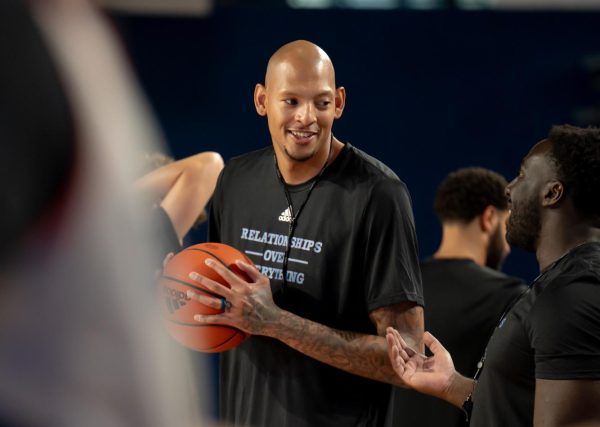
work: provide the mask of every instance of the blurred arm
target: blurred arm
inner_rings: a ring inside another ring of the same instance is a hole
[[[190,229],[204,209],[213,193],[218,176],[223,167],[223,161],[220,155],[214,152],[205,152],[168,164],[145,175],[135,183],[136,189],[160,199],[160,205],[166,212],[172,222],[180,242]]]

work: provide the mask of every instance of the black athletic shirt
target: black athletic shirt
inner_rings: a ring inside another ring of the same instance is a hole
[[[375,327],[368,317],[369,312],[381,307],[405,301],[423,302],[414,223],[408,191],[405,186],[388,167],[347,143],[344,149],[317,182],[298,220],[288,266],[288,288],[281,294],[282,259],[287,243],[289,212],[284,190],[276,174],[273,149],[269,147],[231,160],[221,174],[213,199],[209,224],[210,240],[227,243],[245,252],[270,279],[276,303],[283,308],[304,317],[337,329],[376,334]],[[376,426],[383,424],[391,386],[349,374],[308,357],[273,339],[255,336],[223,355],[221,361],[221,415],[224,420],[234,425],[311,427]],[[295,209],[302,205],[312,181],[302,185],[289,187]]]
[[[587,243],[576,248],[547,268],[542,273],[494,333],[488,348],[486,362],[479,382],[475,389],[473,415],[471,425],[477,427],[532,425],[533,421],[535,386],[535,379],[561,380],[600,379],[600,243]]]
[[[151,212],[152,230],[154,234],[151,238],[156,242],[160,259],[157,260],[158,269],[162,267],[162,263],[165,257],[169,253],[176,253],[181,251],[182,247],[180,243],[174,226],[166,211],[159,205],[151,208]]]
[[[528,288],[524,282],[492,269],[480,266],[470,259],[429,259],[422,262],[421,266],[424,296],[427,306],[425,321],[425,326],[444,346],[451,353],[456,370],[464,375],[472,377],[476,371],[476,367],[494,330],[505,310]],[[435,427],[468,425],[463,411],[439,399],[410,390],[394,387],[392,403],[390,407],[387,426]]]

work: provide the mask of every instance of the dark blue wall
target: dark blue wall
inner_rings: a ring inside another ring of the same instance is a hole
[[[512,13],[437,11],[433,12],[332,10],[326,11],[298,11],[282,9],[225,9],[203,19],[114,17],[175,155],[180,157],[204,150],[216,150],[228,157],[270,144],[265,120],[256,115],[251,97],[256,82],[262,81],[267,59],[276,48],[293,39],[306,38],[322,46],[335,62],[338,84],[347,87],[348,101],[344,117],[334,126],[336,137],[350,142],[386,162],[408,185],[412,193],[422,256],[431,255],[439,242],[440,228],[430,206],[435,189],[446,174],[455,168],[477,164],[500,172],[510,179],[516,174],[520,160],[532,144],[546,136],[550,125],[573,121],[573,109],[599,101],[580,65],[584,56],[600,52],[600,13]],[[514,250],[504,270],[530,280],[538,273],[533,256]]]

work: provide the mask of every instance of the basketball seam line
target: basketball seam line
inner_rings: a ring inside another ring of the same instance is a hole
[[[168,279],[178,283],[181,284],[188,286],[201,291],[213,297],[220,299],[222,298],[221,296],[211,291],[180,279],[178,279],[174,277],[165,275],[161,275],[161,278]]]
[[[243,331],[237,330],[235,334],[234,334],[225,341],[218,345],[213,347],[208,348],[206,351],[214,350],[219,348],[219,347],[223,346],[229,342],[230,341],[234,339],[237,335],[241,335]],[[243,339],[243,336],[242,337]]]
[[[237,328],[228,325],[210,324],[204,324],[200,325],[194,324],[190,324],[169,320],[173,323],[183,326],[198,327],[217,326],[235,330],[236,332],[223,342],[215,346],[201,350],[206,352],[215,350],[225,345],[239,335],[244,338],[245,333]],[[176,282],[202,291],[216,298],[222,298],[221,296],[212,292],[171,276],[161,275],[162,278],[165,278]],[[187,248],[186,250],[200,251],[213,257],[229,270],[232,271],[226,263],[220,258],[211,252],[206,250],[195,248]]]
[[[195,248],[189,248],[186,250],[198,251],[203,252],[210,255],[216,259],[224,266],[229,270],[231,271],[231,270],[227,264],[220,258],[213,253],[209,251],[203,249]]]
[[[206,327],[210,326],[212,327],[216,326],[231,329],[238,331],[239,331],[239,329],[232,326],[220,324],[197,324],[187,323],[170,319],[166,320],[175,324],[183,326],[198,327]]]

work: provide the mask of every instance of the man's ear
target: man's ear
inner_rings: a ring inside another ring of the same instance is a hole
[[[345,107],[346,95],[346,91],[344,87],[340,87],[336,89],[335,100],[335,118],[338,119],[342,116]]]
[[[491,206],[487,206],[479,217],[480,227],[482,231],[486,232],[490,232],[496,228],[499,219],[498,216],[498,212],[495,207],[490,205]]]
[[[543,186],[543,191],[542,206],[547,206],[551,207],[555,206],[562,200],[564,193],[564,188],[563,184],[559,181],[550,181]]]
[[[256,84],[254,94],[254,102],[257,113],[261,116],[266,116],[267,112],[266,105],[266,87],[262,84],[258,83],[260,84]]]

